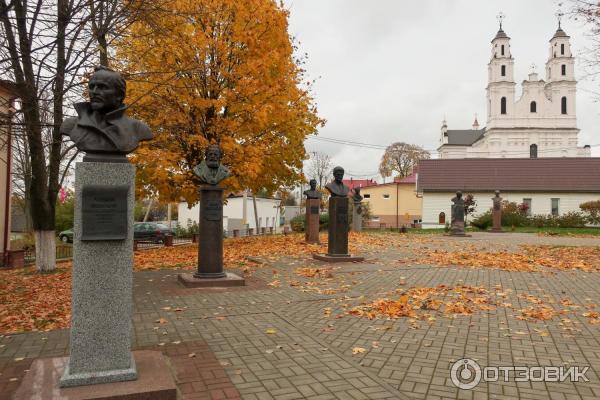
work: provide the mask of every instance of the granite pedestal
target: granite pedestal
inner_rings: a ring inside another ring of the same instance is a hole
[[[44,358],[35,360],[26,374],[21,384],[14,395],[13,400],[150,400],[177,400],[177,391],[175,382],[167,360],[160,352],[152,351],[136,351],[132,353],[136,361],[138,373],[138,379],[134,381],[118,382],[63,388],[59,387],[58,382],[60,377],[63,373],[68,361],[67,357]]]
[[[209,287],[232,286],[244,286],[246,281],[242,278],[232,273],[228,273],[223,270],[223,187],[216,185],[201,185],[199,191],[200,208],[199,227],[198,268],[194,275],[183,273],[178,275],[178,279],[185,287]]]
[[[449,233],[445,236],[471,237],[470,236],[470,235],[465,234],[465,226],[464,221],[456,220],[452,221]]]
[[[329,215],[328,238],[328,252],[324,255],[315,253],[312,257],[318,260],[329,262],[363,261],[365,258],[358,256],[353,256],[348,253],[348,231],[349,227],[348,220],[348,198],[332,196],[329,200]]]
[[[353,209],[352,230],[356,232],[358,232],[362,231],[362,207],[360,202],[356,202],[352,205],[354,205]]]
[[[501,210],[493,210],[492,213],[493,225],[491,231],[492,232],[496,233],[500,233],[502,232],[501,221]]]
[[[70,339],[70,357],[60,381],[60,387],[66,387],[133,380],[137,378],[136,365],[130,349],[132,334],[131,320],[132,316],[133,228],[135,166],[128,163],[81,162],[76,164],[72,289],[72,309]]]
[[[316,244],[320,243],[319,237],[320,213],[320,199],[306,199],[306,218],[305,235],[305,239],[306,243]]]

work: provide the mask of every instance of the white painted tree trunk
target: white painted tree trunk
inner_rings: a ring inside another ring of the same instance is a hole
[[[37,272],[46,272],[55,270],[56,266],[56,253],[55,230],[34,231],[35,241],[36,263]]]

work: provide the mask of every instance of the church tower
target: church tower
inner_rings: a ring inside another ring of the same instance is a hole
[[[501,14],[498,17],[501,27],[492,41],[492,52],[490,61],[488,64],[488,83],[487,87],[488,113],[488,127],[498,124],[502,125],[502,120],[510,117],[514,114],[515,92],[514,69],[514,60],[511,53],[510,44],[510,39],[502,29],[502,21],[505,15]]]
[[[570,37],[562,30],[559,15],[559,24],[556,32],[550,41],[549,53],[549,57],[546,63],[546,78],[547,84],[545,89],[546,95],[552,102],[552,109],[550,113],[562,120],[576,122],[576,97],[575,62],[572,52],[570,41]]]

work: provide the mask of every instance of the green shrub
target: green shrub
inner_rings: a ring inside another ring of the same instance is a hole
[[[329,214],[327,213],[322,213],[324,214],[320,214],[320,230],[324,230],[328,229],[329,221]]]
[[[580,208],[586,215],[587,221],[591,224],[600,224],[600,199],[595,201],[591,201],[580,204]]]
[[[486,229],[492,225],[492,212],[490,211],[486,211],[486,212],[480,215],[475,217],[470,223],[473,227],[474,226],[483,231],[488,230]]]
[[[555,218],[558,227],[565,228],[573,228],[584,227],[589,219],[585,215],[579,212],[571,211],[556,217]]]
[[[306,216],[305,214],[299,214],[290,220],[290,225],[293,232],[302,232],[305,230],[305,226]]]

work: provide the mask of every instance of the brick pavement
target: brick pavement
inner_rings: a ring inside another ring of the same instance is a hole
[[[548,271],[527,273],[485,269],[428,266],[405,262],[415,248],[460,249],[466,242],[482,249],[515,249],[520,244],[581,245],[600,245],[599,239],[543,237],[524,234],[476,234],[471,238],[461,239],[430,236],[398,240],[390,238],[390,247],[385,250],[366,252],[367,262],[332,266],[332,279],[305,278],[294,273],[297,267],[330,267],[305,257],[287,258],[272,262],[252,274],[248,287],[234,290],[184,289],[176,282],[176,271],[148,271],[135,274],[134,348],[159,349],[172,360],[182,399],[470,399],[594,399],[600,397],[600,358],[599,325],[591,325],[577,308],[567,316],[539,323],[515,319],[516,310],[530,305],[520,294],[529,294],[545,299],[551,307],[560,309],[560,299],[568,299],[577,304],[600,303],[600,276],[598,272]],[[394,297],[396,289],[414,286],[436,286],[440,284],[483,286],[492,292],[497,284],[507,293],[503,301],[513,304],[513,308],[499,307],[491,310],[454,318],[440,316],[433,322],[360,318],[345,313],[351,307],[383,297]],[[474,390],[459,390],[451,383],[449,371],[452,362],[464,357],[475,359],[482,365],[521,365],[590,366],[587,383],[501,382],[479,384]],[[0,336],[0,399],[7,398],[34,358],[63,355],[68,353],[68,330]],[[353,354],[354,347],[365,348],[363,353]]]

